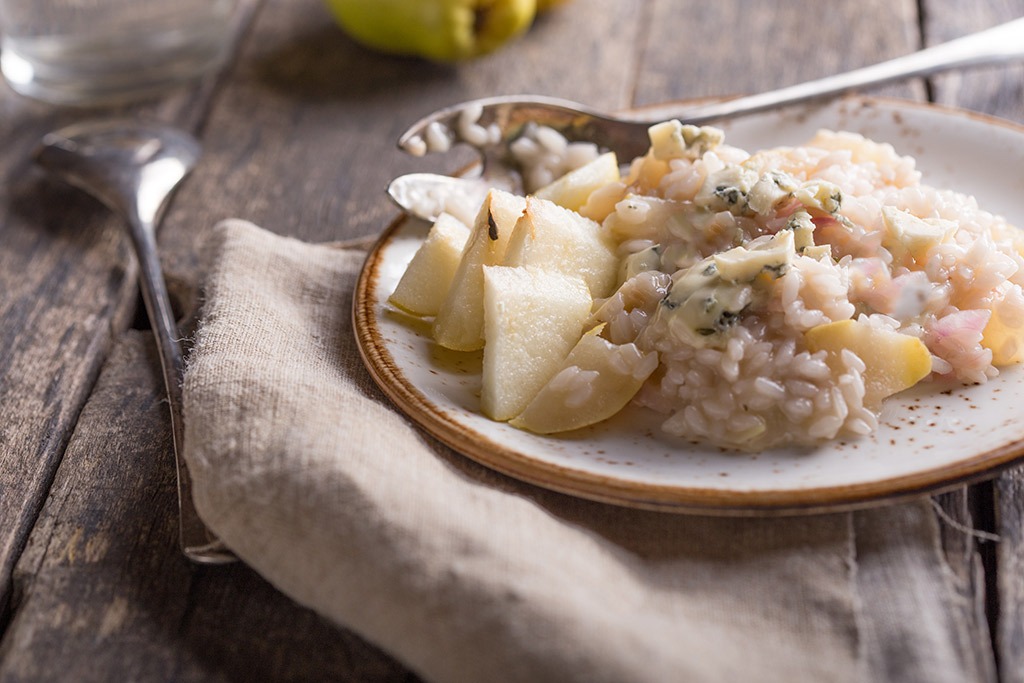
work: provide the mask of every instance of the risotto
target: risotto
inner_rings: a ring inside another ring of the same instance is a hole
[[[997,373],[997,366],[1021,361],[1020,329],[1024,322],[1024,276],[1020,234],[1002,219],[980,209],[972,197],[923,185],[913,159],[856,134],[822,131],[804,145],[749,153],[727,145],[713,128],[687,132],[703,142],[671,146],[652,133],[652,152],[636,161],[622,184],[600,190],[582,212],[597,211],[598,203],[615,201],[603,224],[617,239],[624,261],[622,287],[596,310],[612,341],[658,352],[660,367],[640,391],[635,401],[667,416],[662,426],[670,434],[745,450],[871,433],[876,428],[880,398],[865,391],[866,358],[847,348],[830,360],[826,351],[809,349],[807,332],[845,319],[919,339],[931,357],[930,374],[968,383],[983,382]],[[874,354],[895,353],[894,364],[904,363],[897,350],[879,345]],[[684,132],[677,123],[668,133]]]
[[[804,145],[749,152],[727,144],[722,130],[668,122],[651,127],[649,153],[632,161],[618,179],[595,188],[575,211],[595,224],[620,258],[619,281],[610,296],[597,297],[585,329],[599,328],[601,337],[619,348],[634,347],[650,368],[633,401],[664,416],[662,427],[667,434],[732,449],[753,450],[870,434],[876,429],[883,399],[921,381],[986,382],[1004,366],[1024,361],[1024,238],[1003,219],[980,208],[970,195],[924,185],[914,160],[885,145],[848,132],[821,131]],[[550,129],[533,129],[512,147],[534,189],[597,157],[597,150],[570,144]],[[594,371],[565,369],[551,383],[560,386],[585,384]]]

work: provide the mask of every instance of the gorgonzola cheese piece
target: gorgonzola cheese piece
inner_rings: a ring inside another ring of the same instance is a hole
[[[661,270],[662,264],[662,254],[663,250],[660,245],[654,245],[643,250],[628,256],[624,259],[620,279],[624,281],[628,280],[640,273],[650,271],[657,271]]]
[[[716,347],[722,344],[727,331],[738,322],[743,311],[754,302],[760,276],[766,275],[773,280],[786,272],[795,255],[792,231],[785,231],[749,249],[740,247],[707,258],[688,268],[677,271],[667,294],[662,300],[656,315],[663,317],[670,331],[678,340],[696,347]]]
[[[792,176],[782,171],[774,170],[765,173],[753,186],[748,195],[748,205],[754,211],[762,215],[767,215],[783,202],[792,197],[794,192],[799,188],[799,182]]]
[[[757,172],[732,163],[718,171],[708,174],[694,198],[694,203],[713,211],[727,211],[735,215],[742,215],[748,211],[748,195],[759,179]]]
[[[719,277],[713,258],[709,257],[689,268],[677,272],[668,293],[661,302],[657,315],[666,316],[666,323],[673,336],[682,342],[696,347],[715,346],[722,334],[738,321],[741,312],[753,299],[753,287],[749,284],[726,283]]]
[[[793,232],[794,240],[794,245],[797,252],[802,253],[809,247],[814,245],[813,235],[814,225],[810,215],[806,210],[798,210],[788,219],[785,229]]]
[[[816,210],[832,215],[837,214],[841,208],[842,200],[842,193],[839,187],[833,183],[822,180],[812,180],[804,183],[794,194],[795,198],[807,209]]]
[[[800,252],[803,255],[819,261],[826,257],[830,262],[832,259],[831,245],[826,243],[822,245],[811,245],[803,248]]]
[[[771,240],[751,248],[740,246],[712,256],[719,275],[724,280],[734,282],[749,282],[766,270],[776,277],[784,274],[792,262],[795,252],[794,231],[784,230],[776,234]]]
[[[684,124],[677,120],[669,120],[651,126],[648,130],[652,153],[656,159],[664,161],[677,158],[694,160],[700,158],[705,153],[719,146],[724,141],[724,131],[715,127]]]

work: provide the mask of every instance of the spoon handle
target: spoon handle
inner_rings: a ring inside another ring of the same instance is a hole
[[[180,524],[179,528],[181,549],[188,558],[197,563],[218,564],[235,561],[235,556],[217,538],[213,536],[199,517],[192,503],[192,485],[190,476],[181,455],[184,434],[182,385],[184,366],[177,327],[162,273],[156,246],[154,221],[141,218],[138,211],[128,210],[127,218],[140,269],[140,287],[144,303],[156,339],[170,410],[173,444],[177,473]]]
[[[686,110],[683,115],[687,122],[697,124],[709,122],[718,119],[769,110],[782,106],[800,103],[918,76],[923,76],[962,67],[1007,63],[1024,58],[1024,17],[1003,24],[913,53],[866,67],[756,95],[747,96]]]

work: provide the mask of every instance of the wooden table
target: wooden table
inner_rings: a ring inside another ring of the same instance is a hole
[[[86,196],[47,181],[29,163],[31,149],[48,129],[103,112],[60,109],[25,100],[0,88],[0,478],[0,681],[410,680],[416,677],[373,646],[295,605],[243,565],[198,568],[177,552],[175,488],[168,419],[154,346],[137,293],[134,265],[122,230],[107,211]],[[440,106],[477,96],[531,92],[565,97],[610,109],[690,97],[759,91],[889,58],[1023,15],[1024,0],[864,0],[827,3],[729,0],[577,0],[539,19],[527,36],[493,56],[453,68],[382,56],[357,47],[336,27],[319,0],[243,0],[233,38],[234,58],[222,73],[166,98],[113,113],[174,122],[194,132],[206,145],[203,163],[175,196],[159,236],[170,287],[183,320],[194,318],[202,255],[196,245],[217,220],[234,215],[306,241],[327,241],[373,235],[396,213],[382,193],[388,179],[401,172],[434,168],[396,152],[393,141],[410,121]],[[1024,535],[1024,475],[1015,469],[987,483],[938,496],[937,514],[1000,536],[1001,542],[974,541],[945,523],[945,555],[968,608],[961,610],[979,669],[989,680],[1024,681]],[[883,94],[956,105],[1024,123],[1024,66],[949,75],[887,88]],[[458,157],[445,160],[449,171],[462,163]]]

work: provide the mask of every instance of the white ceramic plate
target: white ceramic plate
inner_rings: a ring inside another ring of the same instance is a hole
[[[397,312],[385,302],[430,226],[409,218],[392,224],[369,256],[356,293],[354,316],[360,349],[374,379],[402,411],[442,441],[476,461],[520,479],[574,495],[627,506],[719,514],[790,512],[854,506],[937,490],[988,476],[1024,455],[1024,420],[1018,418],[1024,402],[1024,367],[1005,368],[996,379],[983,385],[946,389],[927,384],[888,401],[878,432],[870,437],[838,441],[812,449],[781,448],[756,454],[740,454],[674,440],[659,433],[657,417],[631,406],[609,422],[559,437],[541,437],[491,421],[479,413],[479,354],[448,353],[432,344],[427,326]],[[905,102],[856,98],[825,106],[757,116],[723,124],[729,143],[751,150],[806,142],[819,128],[855,131],[894,145],[899,153],[915,156],[927,184],[975,194],[981,206],[1024,227],[1024,127],[964,112]]]

